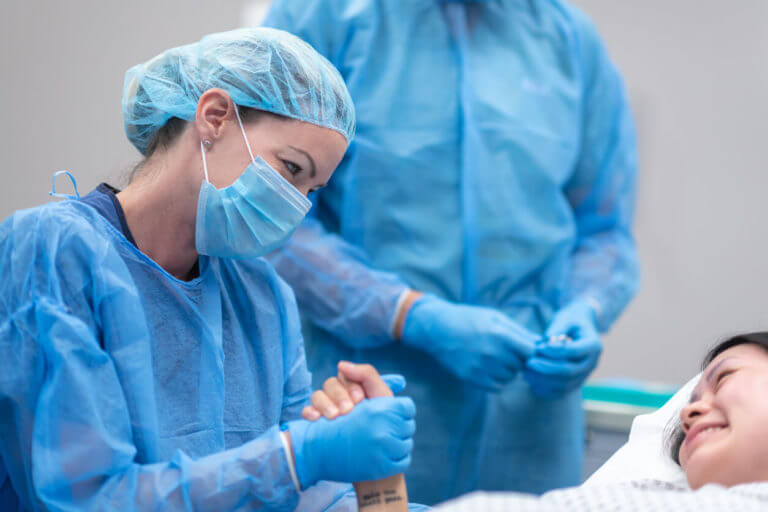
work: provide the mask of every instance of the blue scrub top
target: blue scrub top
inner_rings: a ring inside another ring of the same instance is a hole
[[[101,183],[91,192],[80,199],[83,203],[87,204],[93,208],[131,243],[135,246],[137,245],[133,236],[128,226],[124,211],[116,195],[120,191],[106,183]]]

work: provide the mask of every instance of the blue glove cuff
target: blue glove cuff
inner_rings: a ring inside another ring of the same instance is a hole
[[[289,432],[294,456],[295,467],[297,475],[301,488],[305,490],[313,485],[319,480],[316,475],[312,457],[308,434],[313,424],[306,420],[298,420],[287,423],[283,428]]]
[[[432,318],[428,312],[431,305],[444,301],[436,296],[429,294],[424,294],[412,304],[405,318],[403,328],[401,339],[404,344],[419,348],[427,348],[422,346],[425,340],[428,336],[428,332],[431,328]]]

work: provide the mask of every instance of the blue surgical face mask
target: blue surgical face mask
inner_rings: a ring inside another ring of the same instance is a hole
[[[236,114],[251,161],[242,174],[232,185],[218,190],[209,182],[205,151],[201,141],[201,149],[205,179],[202,183],[198,203],[196,222],[196,246],[198,253],[211,256],[241,259],[263,256],[283,244],[300,224],[311,207],[311,202],[260,157],[254,158],[237,109]]]

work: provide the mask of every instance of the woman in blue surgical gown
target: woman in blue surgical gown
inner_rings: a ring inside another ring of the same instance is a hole
[[[310,209],[307,193],[327,182],[354,133],[354,108],[343,82],[334,68],[305,43],[287,33],[271,29],[249,29],[207,36],[197,43],[172,49],[126,73],[122,112],[128,137],[145,157],[129,187],[120,192],[103,184],[87,196],[17,212],[0,225],[0,496],[4,510],[12,506],[32,510],[294,510],[301,499],[301,510],[357,509],[349,486],[319,480],[358,480],[400,472],[407,465],[413,427],[412,403],[394,397],[374,411],[361,405],[339,421],[309,423],[299,418],[309,399],[311,386],[293,293],[261,256],[283,242]],[[380,458],[377,469],[348,462],[378,445],[365,437],[378,419],[399,432],[388,444],[394,463]],[[358,435],[356,453],[347,453],[331,439],[346,436],[349,447]],[[345,430],[355,416],[365,428]]]
[[[366,360],[382,370],[404,372],[419,412],[413,464],[406,473],[412,498],[431,504],[474,489],[538,492],[579,483],[584,432],[579,387],[596,366],[601,350],[601,334],[611,326],[637,291],[638,267],[631,227],[634,205],[636,150],[632,118],[622,81],[589,19],[564,1],[555,0],[274,0],[264,24],[293,32],[309,42],[341,71],[357,107],[357,134],[330,185],[315,196],[315,207],[289,243],[269,258],[295,291],[302,314],[314,326],[307,338],[308,365],[317,379],[329,376],[339,358]]]

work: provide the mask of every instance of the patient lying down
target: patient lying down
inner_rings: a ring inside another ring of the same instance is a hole
[[[691,396],[689,403],[681,410],[679,419],[672,426],[668,444],[670,456],[684,469],[688,483],[687,487],[651,480],[621,484],[599,485],[554,491],[539,497],[508,493],[496,494],[475,493],[442,506],[438,509],[453,512],[474,511],[546,511],[565,510],[577,512],[633,511],[720,512],[724,510],[752,511],[768,510],[768,333],[752,333],[733,337],[719,344],[705,357],[703,373]]]

